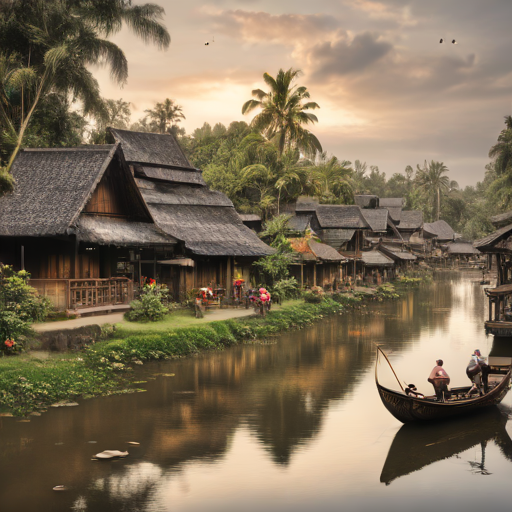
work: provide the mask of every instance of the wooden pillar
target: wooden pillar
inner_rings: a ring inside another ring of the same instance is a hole
[[[305,288],[304,287],[304,264],[302,263],[300,264],[301,270],[301,289]]]
[[[78,250],[79,246],[79,242],[76,238],[75,241],[74,245],[73,262],[73,268],[74,266],[73,275],[74,279],[78,279],[80,278],[79,259]]]
[[[317,276],[317,271],[316,273],[317,268],[317,264],[315,261],[314,265],[313,282],[313,286],[317,286],[317,280],[316,282]]]
[[[231,256],[227,258],[226,277],[226,297],[231,297],[232,281]]]
[[[489,322],[492,321],[492,302],[490,296],[489,299]]]

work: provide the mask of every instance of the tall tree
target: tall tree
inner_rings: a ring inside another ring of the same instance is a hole
[[[432,161],[429,163],[425,160],[423,167],[417,165],[416,180],[419,188],[431,202],[436,220],[440,220],[441,204],[441,194],[450,191],[450,184],[456,184],[456,182],[450,182],[449,177],[444,174],[450,171],[442,162],[436,162]]]
[[[186,119],[183,113],[181,106],[175,103],[175,101],[168,98],[161,103],[157,103],[153,109],[149,109],[145,111],[150,121],[150,125],[153,129],[151,130],[162,134],[171,132],[172,127],[176,126],[182,119]]]
[[[2,119],[9,115],[17,133],[16,144],[7,166],[8,171],[23,142],[23,138],[36,108],[43,97],[52,92],[67,94],[82,101],[85,112],[100,111],[101,105],[98,85],[88,66],[105,64],[109,66],[112,79],[121,85],[127,81],[128,69],[126,57],[117,45],[106,39],[119,31],[126,24],[145,42],[153,42],[164,49],[170,44],[170,36],[160,21],[164,12],[162,8],[153,4],[133,6],[131,0],[26,0],[22,2],[11,0],[4,0],[0,5],[0,47],[8,59],[16,52],[20,57],[20,69],[24,70],[25,80],[19,84],[21,95],[21,109],[17,117],[14,109],[0,114]],[[5,108],[0,102],[0,109]]]
[[[301,71],[290,68],[286,72],[281,68],[275,78],[264,72],[263,79],[270,89],[269,93],[259,89],[251,91],[254,98],[246,102],[242,108],[242,113],[246,114],[256,109],[261,109],[261,112],[256,115],[251,123],[254,128],[259,131],[269,139],[275,141],[278,147],[280,156],[288,148],[296,147],[309,154],[323,151],[319,140],[308,130],[303,127],[318,122],[318,118],[309,111],[320,108],[316,102],[309,102],[310,94],[306,87],[292,84],[300,76]]]
[[[310,192],[314,195],[318,197],[320,202],[326,204],[353,204],[353,186],[351,177],[353,173],[351,166],[351,162],[345,160],[341,161],[335,156],[328,158],[326,153],[322,153],[319,158],[315,166],[313,166],[309,174]]]

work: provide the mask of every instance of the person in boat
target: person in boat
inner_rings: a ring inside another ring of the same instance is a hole
[[[436,366],[432,370],[428,380],[433,386],[435,391],[437,400],[440,401],[444,401],[445,398],[449,398],[450,394],[448,387],[448,385],[450,382],[450,378],[446,371],[443,367],[443,360],[440,359],[436,361]]]
[[[472,384],[472,388],[469,390],[468,395],[475,393],[482,394],[488,392],[488,375],[490,369],[486,362],[486,358],[483,358],[479,349],[475,349],[473,353],[466,369],[466,373]],[[483,385],[483,393],[482,390],[482,383]]]
[[[407,388],[405,388],[405,393],[410,396],[414,398],[418,398],[423,399],[424,397],[424,395],[422,393],[418,392],[416,386],[413,384],[409,384]]]

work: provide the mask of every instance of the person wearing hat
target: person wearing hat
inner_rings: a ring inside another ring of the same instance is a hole
[[[433,386],[435,391],[437,400],[443,402],[445,398],[449,398],[449,392],[448,385],[450,382],[450,378],[446,371],[443,367],[443,360],[439,359],[436,362],[436,366],[432,370],[428,380]]]
[[[482,382],[484,385],[484,392],[487,392],[488,388],[488,372],[489,368],[484,357],[483,358],[479,349],[475,349],[473,353],[466,369],[466,373],[473,385],[468,394],[471,394],[477,392],[482,396]]]

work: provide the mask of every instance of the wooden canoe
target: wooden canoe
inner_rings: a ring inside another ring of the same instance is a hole
[[[510,386],[512,366],[503,374],[489,374],[489,391],[481,396],[465,397],[471,387],[451,388],[453,398],[444,402],[438,402],[434,396],[427,396],[422,399],[405,394],[404,390],[398,391],[392,390],[381,385],[378,381],[377,370],[378,358],[377,356],[376,367],[376,384],[381,399],[384,405],[395,418],[404,423],[440,420],[473,413],[482,409],[499,404],[508,392]],[[378,350],[389,361],[383,351],[378,346]]]

